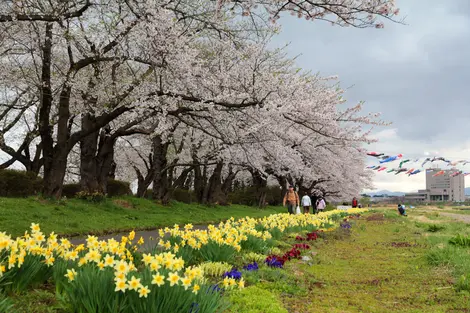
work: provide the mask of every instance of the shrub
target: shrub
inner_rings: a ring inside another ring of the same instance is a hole
[[[40,192],[42,188],[42,179],[35,174],[35,173],[23,171],[5,169],[7,170],[0,170],[0,196],[7,197],[25,197],[29,196],[34,195]]]
[[[430,224],[429,226],[428,224],[427,231],[432,232],[437,232],[445,229],[445,226],[434,224]]]
[[[467,236],[467,237],[460,235],[462,234],[458,234],[450,239],[449,238],[449,243],[456,246],[466,247],[470,247],[470,237]]]
[[[97,192],[90,193],[85,191],[80,191],[74,196],[79,199],[88,201],[93,202],[100,202],[104,201],[106,197],[103,193]]]
[[[258,195],[254,187],[243,188],[237,189],[228,194],[228,198],[229,202],[233,204],[239,204],[252,206],[254,205],[258,205]],[[277,186],[269,186],[265,188],[266,196],[265,200],[268,204],[273,206],[282,204],[283,196],[279,187]]]
[[[194,192],[190,190],[183,189],[179,189],[179,188],[173,191],[172,199],[177,201],[189,204],[193,202],[195,199]]]
[[[68,198],[71,198],[75,197],[78,192],[80,192],[80,184],[76,183],[71,183],[73,184],[64,184],[62,192],[62,196],[64,196]]]
[[[229,264],[224,262],[206,262],[199,265],[199,268],[203,271],[204,275],[204,276],[215,277],[221,277],[224,273],[229,271],[232,269],[232,265]]]
[[[242,311],[248,313],[263,313],[267,312],[274,313],[287,313],[288,311],[284,308],[276,295],[267,290],[264,290],[255,286],[251,286],[239,291],[235,291],[230,295],[230,299],[232,303],[232,307],[230,312],[240,312]]]
[[[122,181],[110,179],[108,181],[107,191],[107,195],[110,197],[129,195],[133,194],[130,188],[130,183],[123,181]]]

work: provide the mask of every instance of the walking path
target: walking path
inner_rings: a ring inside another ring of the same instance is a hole
[[[135,231],[135,240],[138,240],[141,236],[144,240],[144,244],[141,249],[145,250],[152,249],[158,242],[160,238],[158,228],[157,230],[145,231]],[[103,240],[107,241],[109,239],[113,238],[118,241],[121,241],[122,236],[127,236],[130,234],[127,232],[125,233],[120,233],[98,236],[98,240]],[[86,237],[73,237],[68,239],[73,245],[86,244]],[[198,229],[203,230],[207,229],[207,225],[194,225],[193,229]]]
[[[460,214],[444,212],[440,212],[439,214],[443,216],[446,216],[454,219],[465,223],[469,223],[470,225],[470,215],[464,214]]]

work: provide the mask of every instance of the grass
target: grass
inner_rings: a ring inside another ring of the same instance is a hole
[[[470,306],[468,294],[460,294],[455,291],[452,269],[445,265],[434,266],[428,262],[427,256],[429,249],[428,233],[438,237],[447,237],[439,232],[452,232],[453,227],[447,227],[436,232],[429,232],[424,228],[416,226],[414,221],[407,218],[398,218],[387,211],[385,219],[371,220],[364,218],[355,222],[351,236],[340,239],[327,240],[316,244],[318,255],[313,266],[300,262],[292,266],[296,271],[296,276],[304,276],[309,295],[282,296],[284,306],[291,312],[414,312],[468,312]]]
[[[175,202],[167,206],[160,205],[150,200],[131,197],[125,197],[110,199],[100,203],[94,203],[76,199],[70,199],[58,202],[31,197],[29,198],[0,198],[0,230],[16,236],[21,235],[28,229],[32,222],[39,223],[45,234],[54,231],[59,234],[69,235],[92,234],[102,234],[121,231],[151,229],[185,223],[199,224],[216,223],[231,217],[238,218],[247,216],[254,217],[260,217],[286,211],[281,207],[269,207],[262,209],[242,205],[220,206],[206,206],[195,204],[187,204]]]
[[[350,233],[341,229],[326,233],[323,239],[308,243],[313,247],[302,254],[312,257],[312,261],[302,261],[298,260],[287,262],[284,269],[273,269],[262,266],[259,271],[244,273],[247,285],[247,289],[226,294],[233,306],[227,313],[298,313],[345,312],[356,313],[408,312],[412,313],[465,312],[470,312],[470,295],[468,285],[470,271],[469,252],[468,247],[458,247],[447,244],[457,233],[467,237],[470,233],[470,225],[458,222],[451,222],[446,218],[430,214],[424,222],[422,212],[408,211],[409,217],[401,217],[393,210],[375,210],[360,218],[351,220],[352,228]],[[53,290],[36,290],[13,299],[17,305],[18,312],[59,313],[64,312],[54,297]],[[280,240],[285,246],[280,246],[283,252],[294,243],[295,233]],[[180,204],[174,204],[179,208]]]

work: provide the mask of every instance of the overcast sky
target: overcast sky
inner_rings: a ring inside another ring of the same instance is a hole
[[[323,22],[310,22],[289,16],[282,20],[282,34],[275,39],[277,45],[290,42],[289,53],[293,56],[302,54],[298,59],[299,66],[326,75],[338,75],[343,88],[350,87],[345,95],[351,103],[362,100],[366,101],[365,110],[381,112],[383,119],[392,122],[391,126],[377,129],[376,135],[381,142],[367,146],[367,150],[396,154],[401,153],[412,158],[423,157],[427,154],[439,155],[453,159],[470,158],[470,141],[467,130],[470,124],[469,90],[470,86],[470,0],[454,0],[450,1],[434,0],[396,0],[401,17],[405,17],[405,25],[386,22],[384,29],[365,29],[343,28]],[[414,191],[425,187],[424,173],[414,176],[394,175],[381,172],[375,174],[374,184],[378,190],[387,189],[393,191]],[[465,167],[470,172],[470,163]]]

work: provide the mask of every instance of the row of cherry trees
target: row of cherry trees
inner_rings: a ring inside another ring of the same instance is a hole
[[[398,12],[390,0],[324,0],[318,1],[274,0],[12,0],[0,2],[0,149],[7,156],[0,168],[20,164],[27,170],[43,176],[45,196],[60,197],[64,183],[69,177],[78,179],[83,190],[106,192],[108,177],[138,181],[138,195],[142,197],[151,184],[154,198],[167,202],[176,188],[192,188],[200,202],[224,202],[235,180],[249,180],[259,191],[259,200],[263,203],[263,191],[270,179],[279,182],[284,189],[288,182],[297,184],[301,190],[352,196],[369,183],[360,146],[369,141],[370,126],[383,124],[376,114],[361,114],[361,104],[347,107],[340,89],[333,78],[325,78],[301,71],[282,49],[269,49],[269,42],[278,31],[277,19],[287,12],[309,20],[325,20],[341,26],[382,27],[381,19],[392,19]]]

